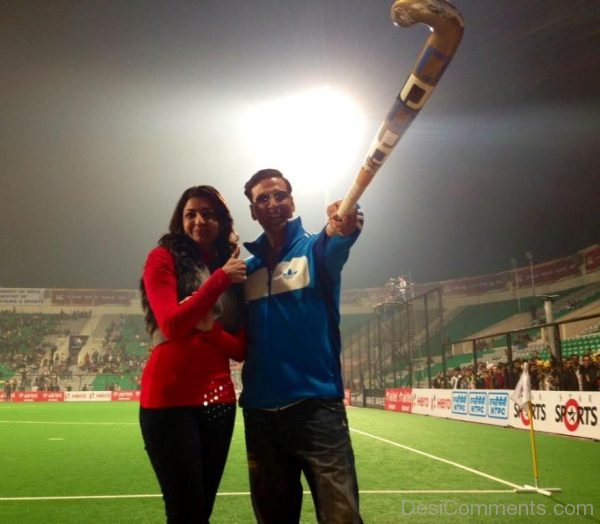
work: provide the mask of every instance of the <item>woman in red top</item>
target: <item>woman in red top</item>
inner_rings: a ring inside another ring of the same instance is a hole
[[[180,198],[170,221],[169,232],[160,239],[157,247],[149,253],[143,272],[141,288],[147,327],[153,338],[153,349],[143,372],[141,384],[140,423],[146,449],[162,490],[168,523],[208,522],[225,465],[233,430],[235,415],[235,390],[230,376],[229,359],[243,360],[246,345],[240,330],[242,320],[240,283],[246,278],[246,263],[237,259],[239,249],[231,215],[220,193],[211,186],[195,186],[186,190]]]

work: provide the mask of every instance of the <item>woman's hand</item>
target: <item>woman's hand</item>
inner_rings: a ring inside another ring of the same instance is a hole
[[[237,284],[243,282],[246,278],[246,265],[245,261],[239,259],[240,249],[238,246],[229,260],[222,267],[223,271],[227,274],[233,284]]]

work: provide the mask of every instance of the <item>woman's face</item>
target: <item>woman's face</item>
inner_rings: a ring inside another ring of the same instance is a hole
[[[200,197],[192,197],[186,202],[183,212],[183,229],[185,234],[197,243],[200,247],[207,248],[214,246],[220,231],[220,225],[216,210],[212,203],[208,199]]]

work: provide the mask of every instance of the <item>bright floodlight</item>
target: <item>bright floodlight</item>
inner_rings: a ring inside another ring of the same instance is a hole
[[[292,181],[295,191],[310,192],[327,190],[334,180],[344,177],[351,181],[364,153],[360,148],[364,136],[365,118],[355,102],[348,96],[329,88],[324,87],[262,103],[249,109],[242,118],[242,124],[248,137],[250,152],[254,159],[257,169],[268,167],[279,169]]]

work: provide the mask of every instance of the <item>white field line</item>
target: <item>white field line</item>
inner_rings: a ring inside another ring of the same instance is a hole
[[[139,422],[78,422],[44,421],[24,421],[4,420],[0,420],[0,423],[15,424],[30,424],[53,425],[99,425],[103,426],[122,425],[139,425]]]
[[[508,486],[515,489],[519,489],[523,486],[499,478],[477,470],[452,461],[427,453],[393,441],[388,440],[372,434],[351,428],[350,429],[354,432],[397,447],[404,449],[429,458],[458,468],[494,481]]]
[[[17,501],[49,501],[72,500],[118,499],[160,498],[162,494],[129,494],[127,495],[92,495],[70,496],[49,496],[27,497],[0,497],[0,502]],[[402,494],[485,494],[514,493],[514,490],[361,490],[360,495],[379,495]],[[223,492],[216,495],[219,496],[240,496],[249,497],[251,492]],[[310,495],[310,491],[304,491],[304,495]]]
[[[521,488],[522,486],[509,482],[457,463],[371,434],[351,428],[351,431],[421,455],[487,478],[514,488]],[[106,499],[159,498],[161,494],[131,494],[129,495],[97,495],[63,496],[17,497],[0,497],[0,502],[7,501],[81,500]],[[360,490],[360,494],[368,495],[373,494],[479,494],[504,493],[513,493],[514,489],[509,490]],[[137,425],[137,422],[63,422],[41,421],[20,421],[0,420],[0,423],[33,424],[83,425]],[[250,492],[225,492],[216,494],[220,496],[250,496]],[[311,494],[307,490],[306,495]]]
[[[139,425],[139,422],[79,422],[57,421],[30,421],[0,420],[0,423],[13,424],[40,424],[53,425],[51,424],[60,425]],[[235,422],[235,426],[242,426],[244,422]]]
[[[13,501],[48,501],[71,500],[83,500],[106,499],[121,499],[144,498],[157,498],[162,496],[159,494],[131,494],[129,495],[92,495],[70,496],[56,496],[10,497],[0,497],[0,502]]]
[[[514,490],[509,490],[359,490],[361,495],[378,494],[485,494],[508,493],[514,493]],[[306,492],[306,494],[310,494],[310,492]]]

